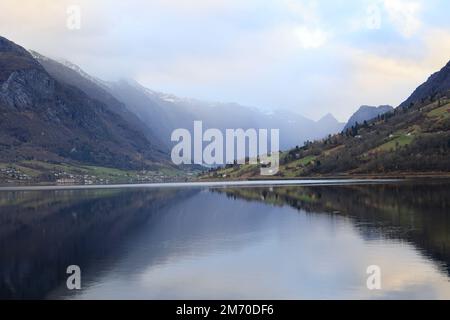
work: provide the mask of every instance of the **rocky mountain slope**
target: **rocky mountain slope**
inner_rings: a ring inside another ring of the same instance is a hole
[[[144,133],[151,145],[151,149],[163,151],[168,154],[168,150],[161,142],[150,125],[142,121],[131,111],[126,107],[125,103],[115,98],[109,91],[108,83],[94,77],[85,72],[79,66],[67,61],[58,61],[44,56],[34,51],[29,51],[33,56],[45,69],[52,77],[60,82],[77,88],[81,90],[90,97],[92,97],[101,102],[111,111],[119,115],[125,120],[132,125],[134,129]]]
[[[124,169],[132,169],[143,168],[167,161],[167,155],[143,134],[132,120],[133,116],[124,116],[130,113],[106,94],[102,96],[96,88],[94,93],[83,89],[83,83],[64,78],[65,74],[58,74],[49,68],[50,72],[26,50],[5,38],[0,38],[0,163],[14,163],[22,161],[41,161],[57,163],[79,163],[105,166]]]

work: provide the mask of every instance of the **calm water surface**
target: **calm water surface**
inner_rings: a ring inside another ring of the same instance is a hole
[[[416,298],[450,299],[450,183],[443,181],[397,182],[352,185],[196,187],[53,190],[0,191],[0,298],[79,299],[299,299],[305,298],[348,299]],[[66,286],[66,268],[70,265],[79,265],[82,271],[82,290],[69,291]],[[366,269],[370,264],[381,267],[381,290],[368,290]]]

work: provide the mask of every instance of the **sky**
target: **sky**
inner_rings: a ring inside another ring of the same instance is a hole
[[[78,65],[91,74],[105,80],[132,78],[151,89],[186,97],[212,101],[234,102],[267,110],[287,109],[316,120],[330,112],[343,122],[361,105],[400,104],[432,73],[442,68],[450,59],[450,2],[446,0],[183,0],[20,0],[0,0],[0,34],[23,46],[54,58],[66,59]]]

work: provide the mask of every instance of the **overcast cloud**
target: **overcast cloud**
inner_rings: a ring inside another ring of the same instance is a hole
[[[182,96],[216,101],[233,102],[269,109],[286,108],[315,119],[329,112],[344,122],[361,104],[388,104],[397,105],[433,72],[441,68],[450,58],[450,3],[444,0],[363,0],[309,1],[287,0],[152,0],[148,1],[90,0],[0,0],[0,34],[30,49],[34,49],[46,55],[67,59],[77,64],[90,73],[106,80],[130,77],[153,89]],[[66,27],[67,7],[74,4],[79,5],[81,10],[81,30],[70,30]]]

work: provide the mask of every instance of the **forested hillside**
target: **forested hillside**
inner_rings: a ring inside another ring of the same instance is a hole
[[[393,111],[383,114],[372,120],[356,124],[339,133],[329,136],[323,140],[308,142],[303,145],[282,153],[280,159],[280,170],[277,176],[290,178],[297,177],[349,175],[368,175],[436,173],[450,173],[450,63],[440,71],[434,74],[422,85],[403,103]],[[218,170],[212,170],[203,178],[255,178],[259,176],[259,167],[249,165],[229,165]]]

